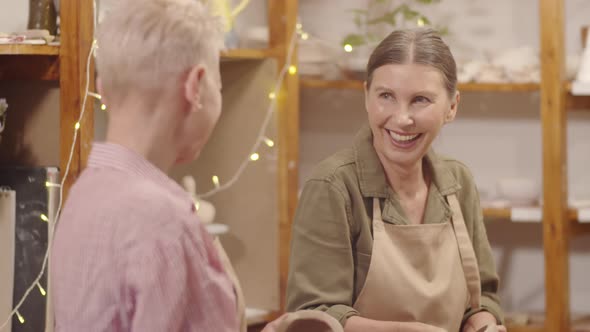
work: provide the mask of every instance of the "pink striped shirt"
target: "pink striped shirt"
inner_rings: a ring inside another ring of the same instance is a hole
[[[203,225],[198,222],[190,196],[176,183],[141,156],[121,146],[113,144],[95,144],[86,169],[72,188],[57,228],[52,250],[50,271],[54,306],[56,331],[212,331],[238,331],[235,295],[231,282],[225,273],[212,242]]]

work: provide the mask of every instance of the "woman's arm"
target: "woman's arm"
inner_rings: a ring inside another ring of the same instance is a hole
[[[343,326],[348,318],[359,313],[353,308],[354,278],[354,265],[350,226],[350,206],[349,199],[342,184],[322,179],[313,179],[306,182],[299,202],[293,224],[291,246],[290,265],[287,286],[287,311],[293,311],[307,309],[322,310],[338,320]]]

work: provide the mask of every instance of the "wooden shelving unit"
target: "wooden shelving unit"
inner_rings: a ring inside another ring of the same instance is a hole
[[[61,45],[0,44],[0,80],[58,81],[60,89],[60,170],[64,170],[67,162],[74,132],[74,127],[80,114],[84,92],[83,88],[86,77],[86,61],[93,38],[93,11],[91,3],[74,0],[64,0],[61,4]],[[81,123],[79,139],[76,144],[70,170],[70,175],[64,189],[66,194],[72,182],[78,175],[84,164],[88,154],[93,132],[92,119],[92,109],[88,103],[86,120]],[[90,89],[93,89],[94,71],[92,66],[90,73]]]
[[[489,219],[496,219],[511,220],[511,213],[512,213],[510,208],[483,208],[483,214],[484,218]],[[567,215],[568,219],[571,223],[578,223],[577,218],[577,210],[573,209],[568,209]],[[536,207],[539,208],[541,207]]]

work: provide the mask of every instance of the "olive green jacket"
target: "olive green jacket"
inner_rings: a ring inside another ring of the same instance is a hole
[[[304,186],[293,224],[289,275],[287,287],[287,311],[307,309],[322,310],[339,320],[343,327],[348,317],[360,314],[352,307],[366,279],[371,257],[373,241],[372,232],[372,202],[375,197],[379,198],[384,222],[395,224],[409,224],[394,191],[388,184],[382,165],[373,147],[371,129],[367,126],[358,133],[353,147],[343,150],[319,164]],[[457,195],[480,268],[482,296],[482,308],[492,313],[500,324],[503,318],[497,294],[499,281],[485,229],[477,190],[472,176],[465,165],[457,161],[441,157],[430,151],[425,158],[425,166],[431,173],[432,178],[424,214],[424,223],[449,223],[452,212],[444,196],[451,194]],[[466,308],[464,320],[476,312]]]

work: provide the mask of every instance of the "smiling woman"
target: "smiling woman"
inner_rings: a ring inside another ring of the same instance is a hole
[[[358,134],[353,146],[332,156],[319,165],[304,187],[293,225],[291,258],[287,294],[287,306],[290,311],[309,309],[325,311],[340,321],[346,331],[426,331],[473,332],[482,327],[489,326],[504,331],[497,295],[498,279],[484,225],[476,188],[469,170],[460,162],[437,155],[431,150],[431,145],[444,125],[455,118],[460,98],[456,88],[456,65],[450,50],[437,33],[429,29],[394,31],[380,43],[371,55],[367,67],[368,78],[365,84],[365,104],[369,124]]]

